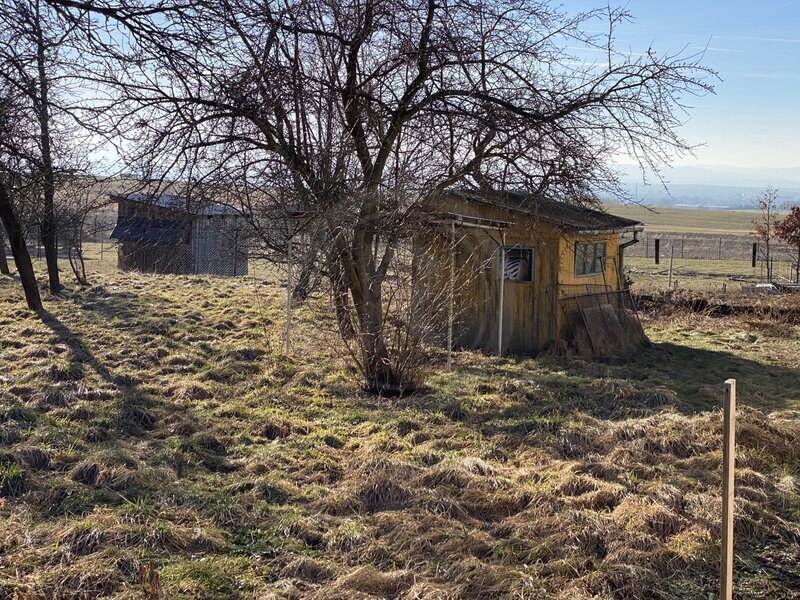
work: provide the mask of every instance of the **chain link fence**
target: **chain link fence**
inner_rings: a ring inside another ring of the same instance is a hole
[[[689,233],[646,233],[641,236],[640,242],[627,248],[625,252],[625,274],[638,290],[688,289],[702,291],[748,291],[760,284],[772,283],[778,286],[794,286],[800,284],[800,274],[798,270],[798,250],[772,240],[768,249],[752,235]]]
[[[686,289],[700,291],[748,291],[760,284],[773,283],[778,286],[799,286],[800,280],[798,250],[776,242],[770,244],[768,261],[766,248],[752,236],[725,234],[644,232],[639,243],[625,248],[624,273],[635,291],[655,291],[669,289]],[[274,281],[285,278],[285,257],[262,257],[252,251],[253,243],[242,232],[226,231],[221,242],[219,232],[206,237],[201,234],[189,242],[181,244],[182,250],[176,251],[177,246],[156,242],[127,243],[110,238],[116,224],[116,215],[102,213],[88,219],[77,236],[64,231],[59,234],[59,257],[70,266],[84,269],[89,281],[92,273],[108,274],[126,271],[196,275],[246,276],[257,280]],[[29,251],[34,261],[44,263],[44,254],[37,228],[33,225],[27,235]],[[5,251],[11,263],[10,250],[6,246]],[[295,248],[296,260],[301,258]]]

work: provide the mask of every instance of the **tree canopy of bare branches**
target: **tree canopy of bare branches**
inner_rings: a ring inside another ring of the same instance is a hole
[[[701,66],[697,55],[618,52],[613,33],[629,16],[623,8],[569,14],[548,0],[202,0],[191,3],[176,2],[48,0],[63,11],[88,11],[104,23],[104,52],[116,67],[96,72],[97,84],[116,91],[98,114],[134,163],[151,177],[201,184],[245,210],[276,218],[303,212],[305,226],[323,230],[327,273],[347,292],[335,296],[351,310],[361,349],[360,364],[368,383],[376,388],[397,383],[385,339],[383,287],[400,239],[409,235],[420,203],[432,204],[446,188],[521,189],[579,203],[591,203],[598,192],[621,193],[611,159],[626,154],[653,171],[692,148],[677,134],[690,97],[710,92],[713,73]]]
[[[261,207],[270,206],[273,198],[289,198],[288,208],[313,213],[313,226],[325,229],[333,261],[348,291],[361,346],[361,365],[367,380],[378,387],[395,381],[385,342],[382,288],[399,239],[406,235],[420,202],[430,203],[449,186],[523,189],[575,202],[590,203],[599,191],[620,192],[611,159],[621,153],[631,156],[652,170],[691,148],[678,134],[687,97],[711,91],[708,72],[694,56],[620,53],[614,47],[614,28],[628,17],[624,10],[600,10],[568,16],[549,2],[438,0],[327,0],[297,1],[205,0],[145,19],[148,33],[160,28],[163,34],[129,39],[137,57],[112,77],[120,93],[115,99],[120,133],[136,144],[128,147],[147,159],[152,173],[199,182],[248,198],[258,193]],[[590,33],[602,24],[605,34]]]

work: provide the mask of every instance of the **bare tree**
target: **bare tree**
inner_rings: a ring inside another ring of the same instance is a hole
[[[698,56],[620,53],[614,46],[614,29],[629,16],[624,10],[605,9],[569,15],[547,1],[385,0],[207,0],[175,9],[159,3],[157,19],[147,12],[148,3],[121,2],[98,9],[130,33],[131,60],[122,60],[120,68],[104,76],[104,85],[116,86],[117,133],[137,159],[147,158],[154,179],[178,179],[216,190],[218,196],[236,204],[235,190],[246,185],[263,215],[311,214],[308,226],[325,230],[327,277],[346,294],[336,293],[337,312],[352,314],[358,342],[357,358],[369,386],[380,391],[400,380],[386,330],[389,303],[384,286],[400,246],[421,223],[420,206],[434,207],[442,193],[452,186],[523,189],[577,203],[592,203],[598,191],[622,193],[609,158],[622,152],[634,157],[643,167],[655,170],[691,148],[676,132],[684,114],[686,97],[711,91],[708,71],[700,66]],[[53,0],[73,7],[93,4]]]
[[[78,26],[89,23],[76,13],[67,14],[55,9],[43,0],[4,0],[0,16],[0,80],[16,94],[18,106],[31,113],[26,122],[26,147],[27,165],[18,173],[29,181],[26,209],[35,215],[46,260],[50,293],[60,292],[61,282],[58,267],[58,214],[57,198],[60,184],[88,169],[83,113],[91,111],[93,102],[89,94],[95,90],[86,83],[92,81],[92,71],[87,69],[87,49],[91,49],[90,40]]]
[[[771,282],[773,277],[772,263],[771,244],[774,234],[774,228],[776,219],[778,190],[772,186],[768,186],[756,199],[755,201],[759,214],[757,219],[753,221],[755,228],[754,234],[759,241],[759,250],[762,258],[766,264],[767,280]]]
[[[800,206],[792,206],[789,210],[789,214],[782,219],[778,220],[774,223],[774,229],[775,237],[785,243],[796,252],[795,259],[795,271],[796,283],[800,284]]]
[[[23,219],[24,212],[20,207],[19,199],[24,188],[19,172],[24,169],[27,162],[26,146],[25,125],[25,120],[28,114],[18,103],[14,91],[0,81],[0,224],[5,229],[16,268],[26,299],[28,307],[32,310],[41,310],[42,304],[37,281],[25,239],[26,224]]]
[[[11,274],[7,260],[6,256],[6,252],[5,237],[3,233],[3,227],[0,227],[0,274],[7,275]]]

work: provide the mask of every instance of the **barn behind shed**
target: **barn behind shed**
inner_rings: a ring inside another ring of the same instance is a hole
[[[636,242],[643,226],[640,222],[620,217],[595,209],[516,192],[493,192],[451,191],[428,208],[439,228],[417,236],[415,243],[421,266],[420,285],[432,297],[442,298],[448,295],[444,290],[450,285],[453,308],[452,346],[495,351],[501,353],[531,354],[565,342],[587,347],[595,354],[622,353],[641,343],[644,338],[623,274],[624,248]]]
[[[216,203],[193,201],[175,195],[165,194],[156,196],[140,193],[110,194],[117,204],[117,223],[110,237],[118,241],[118,262],[121,270],[165,274],[206,274],[226,276],[242,276],[248,273],[248,250],[245,219],[235,209]]]

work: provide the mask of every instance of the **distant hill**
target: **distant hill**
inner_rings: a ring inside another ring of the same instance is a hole
[[[800,167],[764,169],[717,166],[677,167],[664,172],[666,187],[651,176],[645,184],[638,168],[632,165],[619,165],[623,176],[623,183],[630,195],[639,201],[656,206],[698,207],[726,209],[752,208],[756,197],[770,184],[779,190],[778,205],[800,204]]]

